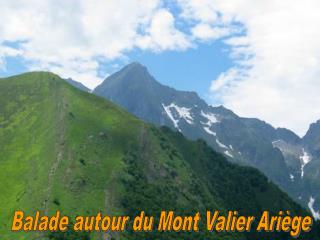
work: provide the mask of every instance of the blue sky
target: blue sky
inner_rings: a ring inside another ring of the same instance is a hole
[[[179,90],[193,91],[197,92],[200,96],[208,102],[210,102],[210,94],[209,90],[212,81],[217,78],[222,72],[226,71],[233,66],[233,61],[229,57],[229,47],[220,41],[209,43],[201,43],[196,46],[185,51],[165,51],[161,52],[143,51],[139,49],[136,49],[126,54],[126,57],[110,61],[101,62],[101,66],[99,68],[99,76],[103,79],[110,74],[114,73],[130,62],[136,61],[146,66],[151,74],[161,83],[175,88]],[[7,67],[0,69],[0,77],[6,77],[22,73],[28,71],[28,64],[26,60],[19,56],[17,57],[7,57],[5,61]]]
[[[130,62],[136,61],[141,63],[146,66],[152,75],[161,83],[175,88],[179,90],[193,91],[197,92],[200,96],[208,102],[211,102],[209,89],[211,84],[214,79],[218,78],[221,73],[226,71],[234,65],[233,61],[229,56],[230,49],[228,45],[224,44],[221,40],[217,39],[217,41],[201,41],[186,49],[170,49],[162,51],[153,51],[153,49],[144,49],[136,48],[125,51],[124,55],[114,59],[99,59],[99,66],[97,70],[97,76],[102,80],[111,74],[117,71]],[[5,58],[5,67],[0,68],[0,77],[6,77],[29,71],[28,60],[20,56],[9,56]],[[172,14],[177,15],[181,14],[182,10],[178,5],[166,0],[163,6],[170,10]],[[181,30],[188,31],[191,23],[181,21],[176,23]],[[13,42],[7,41],[4,45],[19,49],[20,41]],[[63,77],[70,77],[77,81],[82,81],[73,76],[66,75]],[[36,65],[33,70],[38,70]]]
[[[219,42],[208,44],[199,44],[196,48],[181,52],[165,52],[157,54],[151,53],[146,53],[139,51],[130,54],[129,56],[131,60],[137,61],[148,67],[149,71],[162,83],[173,87],[180,90],[196,91],[202,97],[209,101],[209,89],[212,81],[218,77],[220,73],[225,71],[231,67],[233,63],[229,58],[226,50],[228,48]]]
[[[70,77],[91,88],[99,84],[110,74],[132,61],[137,61],[147,66],[156,79],[162,83],[183,90],[195,91],[210,104],[222,104],[242,116],[260,118],[277,127],[287,127],[302,135],[306,132],[310,123],[320,119],[320,111],[313,106],[320,104],[320,30],[318,26],[320,21],[320,2],[316,0],[309,0],[307,4],[299,0],[269,1],[235,0],[231,1],[219,0],[105,0],[35,1],[17,0],[0,4],[0,76],[4,77],[27,71],[41,70],[54,72],[65,78]]]

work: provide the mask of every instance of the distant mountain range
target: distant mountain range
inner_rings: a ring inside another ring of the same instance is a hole
[[[81,83],[74,80],[70,78],[64,80],[66,81],[73,86],[81,90],[86,92],[90,92],[90,89],[85,86]]]
[[[58,210],[72,218],[79,215],[94,216],[99,212],[110,215],[124,215],[135,216],[144,210],[148,216],[158,216],[161,210],[174,210],[178,215],[191,214],[199,211],[205,215],[206,210],[220,210],[223,214],[230,210],[237,210],[242,214],[259,216],[263,210],[270,210],[271,214],[277,214],[279,210],[290,210],[291,215],[307,215],[306,211],[257,170],[253,168],[240,166],[228,162],[223,155],[212,150],[203,140],[193,141],[187,140],[181,133],[172,131],[169,127],[158,128],[142,121],[109,101],[77,89],[67,83],[55,74],[43,72],[33,72],[0,80],[0,187],[1,191],[0,204],[0,239],[181,239],[234,239],[238,240],[269,239],[292,239],[285,232],[259,233],[255,232],[247,233],[206,232],[208,231],[178,233],[172,232],[108,232],[83,233],[79,232],[62,233],[11,231],[12,215],[15,209],[23,210],[26,215],[33,215],[37,210],[50,215]],[[231,112],[223,108],[217,108],[215,113],[210,108],[200,110],[198,123],[190,106],[181,107],[182,102],[173,102],[174,98],[169,101],[160,103],[163,110],[163,120],[172,123],[173,128],[182,130],[188,126],[198,124],[212,132],[216,130],[215,140],[219,139],[220,150],[227,151],[236,158],[246,153],[233,142],[223,147],[227,142],[215,128],[229,118],[236,118]],[[300,235],[302,239],[316,239],[318,229],[316,225],[312,232]],[[181,101],[191,101],[188,93],[182,93]],[[133,71],[136,67],[131,65],[126,70]],[[205,106],[203,101],[198,101],[199,107]],[[194,93],[189,95],[198,99]],[[236,154],[240,150],[244,152]],[[61,237],[67,235],[73,237]]]
[[[179,91],[159,83],[151,76],[146,67],[138,63],[132,63],[109,77],[92,92],[121,106],[131,113],[144,120],[160,126],[165,125],[182,133],[190,139],[204,139],[213,149],[224,154],[230,161],[243,165],[253,166],[261,171],[297,201],[310,209],[315,217],[320,218],[319,213],[316,209],[320,209],[320,121],[311,125],[309,130],[305,136],[301,138],[291,131],[284,128],[274,128],[269,124],[258,119],[239,117],[230,110],[223,107],[211,107],[194,92]]]

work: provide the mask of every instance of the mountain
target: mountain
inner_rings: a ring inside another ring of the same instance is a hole
[[[287,139],[283,136],[275,137],[272,144],[281,151],[283,155],[290,172],[291,181],[295,184],[294,195],[300,202],[304,202],[308,207],[316,218],[320,220],[320,191],[319,193],[320,185],[320,157],[319,153],[320,147],[320,121],[311,124],[309,130],[303,138],[292,137]]]
[[[304,154],[302,159],[304,160],[305,176],[306,187],[309,191],[309,205],[313,210],[314,214],[318,216],[318,219],[320,219],[320,190],[319,192],[320,186],[320,119],[317,122],[310,125],[309,129],[306,134],[302,139],[303,145],[306,151],[310,153],[309,159],[306,159],[306,157]],[[313,189],[317,189],[317,191],[313,191]]]
[[[275,128],[267,123],[258,119],[240,117],[222,106],[214,107],[209,105],[194,92],[179,91],[159,83],[151,76],[146,67],[138,63],[132,63],[109,77],[92,92],[107,99],[121,106],[134,115],[146,121],[160,126],[165,125],[182,133],[191,140],[203,139],[215,150],[224,154],[230,161],[243,165],[252,166],[260,170],[270,179],[297,201],[307,207],[311,196],[315,196],[319,189],[317,184],[308,184],[308,192],[304,183],[307,178],[298,177],[304,174],[309,175],[306,164],[302,160],[305,152],[303,146],[303,142],[313,142],[320,135],[316,133],[309,133],[304,140],[288,129],[282,128]],[[315,179],[320,182],[319,172],[314,171]],[[320,204],[320,197],[314,200]],[[311,128],[319,130],[316,125]],[[291,152],[296,153],[293,158]],[[312,151],[317,152],[316,147]]]
[[[243,214],[259,215],[263,210],[270,210],[273,215],[280,210],[290,210],[291,214],[309,214],[259,172],[251,167],[238,166],[227,161],[224,156],[214,151],[202,140],[192,141],[185,139],[181,133],[173,131],[166,127],[158,128],[153,125],[145,123],[108,101],[75,88],[53,73],[33,72],[0,80],[0,190],[0,231],[1,239],[104,239],[160,239],[228,239],[289,239],[287,233],[220,233],[200,231],[199,233],[159,233],[155,232],[134,234],[130,231],[123,233],[97,232],[92,234],[75,232],[55,233],[11,232],[12,215],[15,209],[23,210],[26,215],[34,215],[37,210],[50,215],[59,210],[65,215],[72,217],[80,215],[92,216],[100,212],[110,215],[128,215],[133,216],[144,210],[147,215],[158,215],[161,210],[175,210],[176,214],[189,214],[210,209],[218,209],[225,213],[228,210],[237,210]],[[313,239],[319,233],[314,232],[301,235],[302,239]]]
[[[74,80],[70,78],[64,80],[66,81],[73,86],[81,90],[86,92],[90,92],[90,89],[85,86],[81,83]]]
[[[318,158],[320,158],[320,121],[319,119],[316,123],[312,123],[309,128],[309,129],[306,134],[303,138],[303,141],[304,145],[308,146],[309,149],[312,154]]]
[[[120,105],[135,115],[147,121],[160,125],[168,125],[173,122],[163,114],[164,109],[163,105],[165,99],[167,103],[174,100],[183,102],[186,105],[196,104],[205,105],[205,103],[198,97],[196,93],[184,92],[179,92],[174,89],[160,84],[149,74],[147,68],[138,63],[132,63],[123,68],[124,69],[110,76],[100,85],[93,92],[98,95],[107,97],[112,101]]]

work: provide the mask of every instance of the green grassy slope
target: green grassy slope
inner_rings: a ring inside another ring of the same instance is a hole
[[[112,180],[112,173],[122,167],[122,158],[129,143],[136,140],[137,133],[142,124],[128,114],[106,102],[77,90],[70,86],[53,74],[43,73],[30,73],[0,81],[1,131],[0,129],[1,153],[0,188],[1,230],[0,235],[8,234],[10,226],[12,211],[16,209],[22,209],[27,213],[40,209],[51,214],[57,209],[61,209],[65,214],[88,213],[106,209],[106,196],[109,186],[108,182]]]
[[[14,233],[10,232],[13,211],[20,209],[31,215],[37,210],[50,214],[60,209],[65,215],[74,216],[81,214],[94,215],[101,210],[105,214],[136,214],[143,209],[149,214],[157,215],[160,210],[174,210],[178,213],[191,213],[205,209],[226,211],[230,209],[235,209],[247,214],[258,214],[262,210],[289,210],[293,213],[306,214],[302,209],[257,171],[250,168],[239,167],[229,163],[220,155],[214,152],[202,142],[187,141],[183,136],[166,129],[158,129],[139,120],[111,103],[93,95],[77,90],[54,74],[34,72],[0,80],[0,233],[1,239],[34,239],[38,237],[48,237],[48,234],[24,233]],[[176,234],[142,233],[134,235],[129,231],[122,235],[122,239],[150,238],[173,239],[177,238],[216,239],[258,239],[259,235],[199,233],[193,235],[185,233]],[[102,233],[95,233],[89,236],[93,239],[105,239],[110,234]],[[112,234],[112,238],[119,238],[121,234]],[[266,235],[265,239],[274,235]],[[308,239],[309,234],[302,239]]]

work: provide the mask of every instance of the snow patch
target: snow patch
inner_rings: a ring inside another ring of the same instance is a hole
[[[180,118],[186,119],[185,120],[186,122],[190,124],[193,124],[193,117],[192,117],[190,112],[191,108],[179,107],[176,105],[175,106],[172,102],[171,107],[174,107],[178,113]]]
[[[283,153],[284,153],[282,148],[278,146],[280,145],[278,143],[282,144],[280,143],[283,141],[279,139],[279,140],[272,141],[272,144],[273,148],[277,148]]]
[[[173,115],[170,110],[170,104],[169,106],[165,106],[162,102],[162,105],[166,113],[170,119],[173,123],[175,128],[179,129],[180,132],[180,130],[178,124],[179,120],[176,120],[173,116]]]
[[[228,149],[228,147],[222,143],[217,139],[216,138],[216,142],[219,146],[219,147],[223,148]]]
[[[209,121],[206,123],[209,127],[210,126],[215,123],[219,123],[218,119],[217,119],[215,114],[211,113],[206,113],[201,110],[201,115],[207,119]]]
[[[320,212],[315,210],[313,206],[314,206],[315,200],[312,196],[311,196],[308,203],[308,206],[315,220],[320,220]]]
[[[304,168],[311,160],[311,159],[310,155],[306,152],[304,148],[301,150],[303,151],[303,155],[299,157],[301,161],[301,178],[303,178],[304,174]]]
[[[223,152],[225,153],[224,154],[232,158],[233,158],[233,155],[227,150]]]
[[[273,146],[275,143],[282,141],[280,140],[274,140],[276,141],[272,141]]]
[[[294,175],[290,174],[290,178],[293,183],[294,180]]]
[[[210,130],[210,127],[206,126],[207,127],[203,127],[203,128],[207,133],[212,135],[215,136],[216,136],[216,133]]]
[[[162,105],[166,113],[170,119],[173,123],[175,128],[176,128],[180,131],[178,124],[181,118],[185,120],[188,124],[193,124],[193,118],[190,111],[191,109],[192,108],[180,107],[176,105],[177,104],[171,103],[171,104],[166,106],[166,105],[162,103]],[[173,112],[170,110],[175,109],[177,113],[178,117],[178,119],[175,119],[174,116]]]
[[[215,123],[218,123],[219,122],[216,117],[215,114],[211,113],[206,113],[202,111],[204,110],[201,110],[201,115],[207,119],[207,122],[204,122],[200,121],[201,124],[205,125],[207,125],[202,128],[207,132],[207,133],[211,135],[216,136],[216,133],[211,130],[210,131],[210,127]]]

